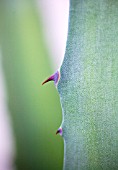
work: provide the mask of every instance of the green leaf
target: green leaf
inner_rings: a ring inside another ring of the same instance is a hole
[[[85,170],[89,169],[98,170],[104,169],[105,170],[118,169],[118,0],[88,0],[84,1],[78,0],[70,0],[69,30],[68,33],[67,45],[64,60],[60,72],[61,76],[58,87],[63,113],[63,121],[62,125],[63,133],[63,137],[65,142],[64,147],[64,170]]]
[[[53,86],[42,87],[41,83],[46,76],[52,73],[50,64],[48,51],[45,46],[44,39],[42,32],[41,18],[39,18],[39,13],[36,7],[35,1],[27,0],[16,1],[10,0],[6,0],[0,2],[2,22],[1,23],[1,43],[3,68],[4,68],[8,97],[9,110],[11,114],[13,125],[15,137],[16,145],[16,165],[17,169],[21,170],[58,169],[58,170],[62,168],[63,156],[62,158],[63,144],[61,138],[58,138],[55,134],[61,120],[59,100],[57,93]]]

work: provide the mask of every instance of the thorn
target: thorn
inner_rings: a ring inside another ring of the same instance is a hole
[[[59,134],[60,134],[61,137],[62,135],[62,128],[61,127],[56,131],[56,135]]]
[[[48,82],[50,81],[54,81],[54,83],[56,86],[60,78],[60,72],[58,71],[52,75],[41,84],[43,85]]]

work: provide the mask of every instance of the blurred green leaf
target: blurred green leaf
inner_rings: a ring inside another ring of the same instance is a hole
[[[1,21],[2,31],[1,30],[2,40],[1,45],[2,47],[3,63],[5,74],[7,88],[8,94],[8,101],[9,109],[11,113],[16,140],[17,152],[17,156],[16,161],[17,169],[21,170],[57,169],[55,170],[62,169],[62,164],[63,158],[62,154],[63,148],[63,143],[60,137],[55,135],[56,130],[60,126],[61,118],[61,112],[58,95],[53,84],[46,85],[42,88],[41,83],[44,79],[44,78],[52,73],[49,56],[47,49],[45,46],[44,39],[42,32],[42,25],[35,2],[30,0],[18,1],[7,1],[0,1],[2,17]]]

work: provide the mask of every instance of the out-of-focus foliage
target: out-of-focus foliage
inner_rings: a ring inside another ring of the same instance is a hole
[[[6,83],[8,95],[8,104],[9,108],[12,118],[16,142],[17,151],[16,164],[18,170],[30,170],[57,169],[62,169],[62,164],[63,158],[62,154],[63,146],[62,139],[58,136],[55,135],[55,132],[59,126],[61,121],[61,112],[58,95],[55,89],[54,85],[50,84],[46,85],[42,88],[41,83],[46,76],[52,74],[52,71],[50,65],[49,55],[46,46],[45,48],[44,38],[42,34],[42,27],[41,20],[38,13],[35,1],[31,0],[22,0],[18,1],[10,0],[0,1],[1,15],[1,37],[2,61],[5,74]]]

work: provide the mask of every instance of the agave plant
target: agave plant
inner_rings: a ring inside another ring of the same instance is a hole
[[[70,0],[69,25],[67,44],[64,59],[60,71],[49,78],[46,82],[49,80],[54,80],[58,90],[62,107],[63,119],[61,126],[57,132],[61,134],[64,140],[64,170],[99,170],[103,169],[105,170],[118,169],[118,0]]]

